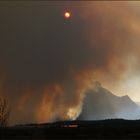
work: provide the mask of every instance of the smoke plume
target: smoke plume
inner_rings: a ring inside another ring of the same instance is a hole
[[[0,17],[1,21],[0,26],[0,76],[1,76],[0,85],[1,95],[7,97],[12,109],[11,116],[11,123],[47,122],[59,120],[74,119],[80,114],[85,91],[93,79],[98,80],[104,85],[113,90],[119,91],[120,84],[124,81],[138,68],[139,54],[139,37],[140,31],[139,26],[140,22],[139,17],[140,11],[135,9],[135,3],[123,2],[17,2],[13,3],[7,2],[1,2],[0,9]],[[70,19],[64,19],[63,14],[67,9],[71,12],[72,16]],[[130,68],[133,64],[133,69]]]

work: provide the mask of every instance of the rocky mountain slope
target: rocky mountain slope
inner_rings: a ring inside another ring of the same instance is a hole
[[[140,109],[139,105],[138,105],[130,99],[127,95],[122,97],[116,96],[113,94],[108,90],[102,87],[100,83],[96,81],[94,84],[94,88],[89,89],[87,92],[83,102],[83,108],[81,113],[79,117],[78,116],[78,120],[96,120],[116,118],[131,119],[139,119],[140,117]]]

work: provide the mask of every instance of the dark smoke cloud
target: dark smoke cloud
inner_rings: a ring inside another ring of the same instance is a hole
[[[0,26],[0,60],[1,90],[1,94],[7,97],[12,108],[11,123],[24,123],[37,121],[41,122],[49,121],[53,121],[57,119],[74,119],[80,112],[84,90],[86,89],[91,79],[98,79],[106,83],[114,81],[118,82],[120,80],[127,68],[126,57],[132,50],[130,46],[131,42],[130,38],[136,36],[135,33],[131,35],[132,29],[128,28],[133,16],[133,13],[130,15],[129,7],[124,6],[128,4],[113,3],[107,4],[95,2],[90,5],[85,2],[5,2],[1,2],[0,9],[0,17],[1,21]],[[63,12],[67,9],[72,12],[72,18],[67,20],[63,18]]]

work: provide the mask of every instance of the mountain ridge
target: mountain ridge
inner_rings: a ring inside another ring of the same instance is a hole
[[[115,118],[132,119],[139,119],[140,117],[140,107],[134,102],[131,99],[128,95],[125,95],[120,97],[115,95],[111,92],[103,87],[102,86],[98,81],[97,81],[93,83],[93,88],[91,87],[86,93],[86,95],[83,101],[83,106],[82,111],[78,118],[76,119],[81,120],[98,120]]]

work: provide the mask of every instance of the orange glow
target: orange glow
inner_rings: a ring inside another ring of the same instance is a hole
[[[71,124],[69,125],[65,125],[61,127],[68,128],[77,128],[79,126],[76,124]]]
[[[65,18],[70,18],[71,16],[70,12],[65,12],[64,15]]]

